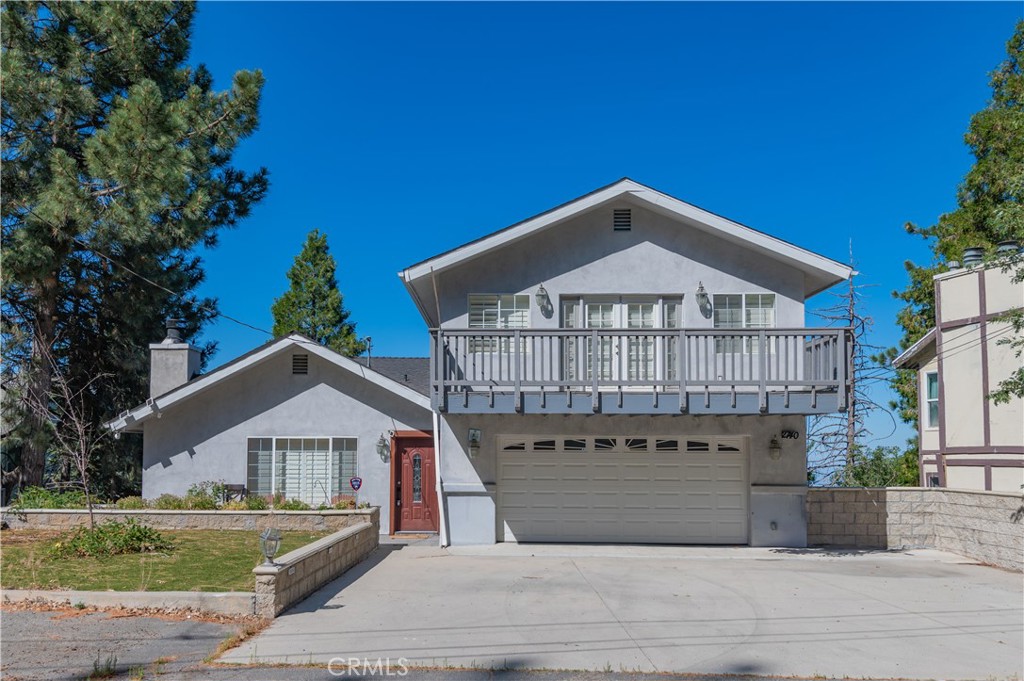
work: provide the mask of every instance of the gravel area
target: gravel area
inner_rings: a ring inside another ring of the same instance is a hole
[[[0,613],[0,668],[4,680],[13,679],[60,681],[85,679],[97,669],[110,667],[117,672],[115,678],[156,678],[163,672],[164,678],[189,679],[188,669],[201,665],[204,658],[214,652],[222,641],[242,630],[243,624],[230,621],[211,621],[189,615],[139,616],[121,611],[105,611],[66,609],[16,609],[6,606]]]

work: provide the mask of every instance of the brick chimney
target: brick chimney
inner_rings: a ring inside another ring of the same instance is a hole
[[[150,397],[157,397],[186,383],[199,373],[200,366],[200,351],[183,340],[182,335],[183,319],[166,319],[166,338],[160,343],[150,344],[151,362]]]

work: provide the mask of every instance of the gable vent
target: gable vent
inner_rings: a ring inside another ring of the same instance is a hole
[[[292,373],[295,375],[303,375],[308,374],[308,365],[309,359],[308,354],[292,354]]]
[[[631,209],[613,209],[613,229],[616,231],[627,231],[631,229]]]

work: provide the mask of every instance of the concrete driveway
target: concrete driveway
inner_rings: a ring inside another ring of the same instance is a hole
[[[348,664],[339,659],[439,667],[637,671],[875,678],[1010,679],[1024,678],[1024,588],[1020,574],[977,565],[961,557],[937,551],[877,552],[728,548],[510,545],[442,550],[432,546],[384,546],[362,564],[277,620],[268,630],[220,658],[225,663]]]

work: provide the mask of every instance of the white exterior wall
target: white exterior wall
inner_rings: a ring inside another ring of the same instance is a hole
[[[381,528],[388,528],[390,508],[390,464],[382,462],[375,449],[379,436],[391,430],[431,430],[431,411],[418,406],[309,352],[308,375],[291,374],[291,351],[285,351],[186,400],[144,423],[143,496],[151,499],[165,493],[183,495],[191,485],[210,480],[234,484],[247,484],[247,437],[300,436],[357,437],[357,472],[364,484],[356,494],[358,501],[381,507]]]

